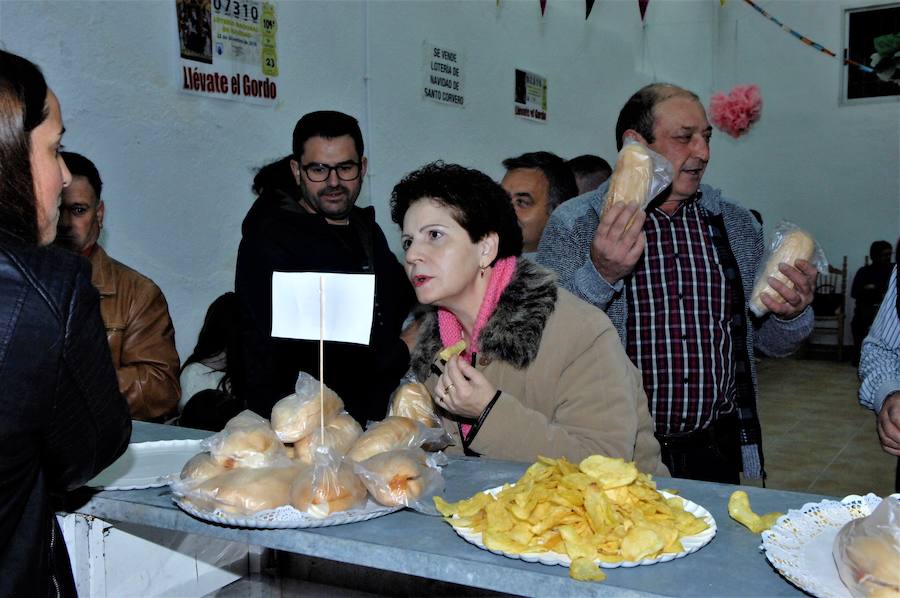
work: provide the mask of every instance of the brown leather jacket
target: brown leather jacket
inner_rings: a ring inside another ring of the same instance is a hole
[[[120,392],[126,397],[133,419],[159,422],[174,413],[180,397],[178,376],[180,363],[175,344],[174,330],[164,295],[153,281],[110,257],[98,243],[90,258],[93,270],[92,283],[100,293],[100,306],[112,358],[117,374]]]

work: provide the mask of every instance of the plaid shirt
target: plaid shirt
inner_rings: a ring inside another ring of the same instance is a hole
[[[681,205],[671,217],[657,208],[649,213],[644,228],[647,240],[645,252],[626,287],[628,305],[626,351],[641,372],[657,431],[664,433],[682,433],[704,428],[717,418],[734,411],[736,390],[734,360],[733,293],[714,243],[715,230],[705,210],[694,201]]]
[[[744,474],[752,479],[763,476],[763,458],[756,407],[756,377],[753,353],[755,347],[772,358],[790,355],[811,333],[814,321],[812,310],[808,308],[796,318],[784,321],[776,317],[750,318],[747,300],[751,294],[755,275],[763,256],[762,232],[749,212],[723,197],[720,190],[701,183],[697,202],[707,214],[717,233],[713,239],[727,279],[733,281],[735,313],[732,330],[734,336],[738,415],[741,437]],[[597,189],[565,202],[553,212],[544,230],[539,247],[537,262],[558,272],[560,285],[607,313],[624,343],[627,339],[626,325],[630,307],[622,287],[626,285],[627,278],[613,286],[600,276],[590,258],[591,244],[597,229],[609,180]]]

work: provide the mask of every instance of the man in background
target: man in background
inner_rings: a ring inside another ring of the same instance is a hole
[[[523,234],[523,257],[533,257],[548,219],[553,210],[563,202],[577,194],[574,176],[561,158],[549,152],[542,151],[529,153],[502,161],[507,171],[500,184],[509,194]]]
[[[414,342],[415,328],[401,336],[402,326],[416,299],[403,268],[390,250],[372,207],[360,208],[355,205],[360,194],[367,167],[362,134],[356,119],[338,111],[319,111],[304,115],[294,127],[292,158],[274,163],[272,176],[257,177],[255,186],[261,193],[244,219],[236,267],[235,286],[240,312],[240,336],[243,366],[232,386],[250,408],[267,419],[275,402],[292,393],[300,370],[319,379],[319,342],[272,337],[272,281],[274,272],[316,272],[375,274],[373,321],[368,344],[324,342],[324,382],[341,397],[348,412],[362,425],[385,417],[388,399],[409,367],[409,351]]]
[[[594,155],[585,154],[569,160],[566,164],[574,174],[579,195],[592,191],[598,187],[610,177],[612,173],[612,169],[607,161],[598,156]]]
[[[175,412],[180,396],[178,377],[180,364],[175,344],[174,330],[164,295],[152,280],[109,256],[98,242],[104,219],[105,205],[102,199],[102,181],[95,165],[88,159],[78,153],[62,152],[63,157],[72,175],[72,183],[63,190],[56,242],[89,259],[92,266],[92,284],[99,291],[101,313],[107,332],[107,337],[121,392],[126,397],[133,419],[162,422]]]

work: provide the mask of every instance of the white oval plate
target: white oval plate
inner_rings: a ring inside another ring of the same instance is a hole
[[[849,495],[840,501],[824,500],[818,503],[806,503],[799,510],[793,509],[779,518],[772,528],[762,533],[762,547],[768,560],[781,575],[803,590],[820,598],[850,598],[850,593],[840,579],[832,552],[834,541],[840,529],[850,520],[868,516],[883,500],[871,492],[865,496]],[[900,498],[900,493],[891,496]]]
[[[666,562],[683,557],[696,551],[710,542],[715,535],[717,530],[716,522],[710,513],[703,507],[691,501],[681,497],[684,503],[684,510],[704,520],[709,527],[700,533],[682,538],[681,542],[684,550],[677,553],[664,553],[655,558],[638,561],[628,561],[613,563],[594,561],[598,566],[605,568],[632,567]],[[488,549],[483,542],[482,533],[473,531],[467,528],[460,528],[452,527],[457,534],[469,543],[496,554],[528,562],[537,562],[547,565],[561,565],[567,567],[571,565],[571,558],[566,554],[556,552],[528,553],[511,553],[504,551]],[[504,487],[499,486],[483,491],[495,495]],[[675,495],[663,491],[659,491],[666,499],[671,498]]]
[[[118,459],[92,479],[85,485],[104,490],[130,490],[160,487],[167,485],[167,477],[174,474],[179,474],[187,461],[199,452],[201,440],[175,440],[132,443]]]
[[[197,518],[210,522],[237,527],[259,529],[285,529],[325,527],[365,521],[386,515],[402,509],[402,506],[386,507],[369,500],[364,508],[334,513],[324,517],[318,517],[298,510],[290,506],[260,512],[253,516],[239,517],[228,515],[218,510],[211,512],[197,508],[189,501],[173,495],[173,501],[182,509]]]

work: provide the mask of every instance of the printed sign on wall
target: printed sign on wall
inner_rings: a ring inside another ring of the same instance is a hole
[[[463,56],[455,50],[437,46],[424,42],[423,81],[423,97],[441,103],[464,107],[464,97]]]
[[[519,69],[515,69],[514,114],[519,117],[542,122],[547,122],[547,82],[546,78],[537,74]]]
[[[203,96],[262,104],[274,104],[277,97],[278,62],[276,44],[277,22],[274,3],[256,0],[175,0],[180,49],[179,78],[182,92]]]

